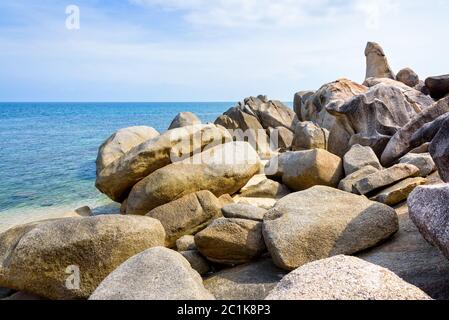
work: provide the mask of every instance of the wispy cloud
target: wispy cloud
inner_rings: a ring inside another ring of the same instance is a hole
[[[271,97],[283,100],[291,99],[295,91],[318,88],[322,84],[343,76],[363,82],[365,64],[363,52],[366,41],[373,40],[382,44],[395,70],[406,66],[414,68],[423,77],[436,73],[447,73],[449,69],[449,44],[434,39],[445,39],[449,24],[446,14],[448,6],[447,1],[433,0],[429,3],[410,0],[320,0],[316,1],[290,0],[121,0],[107,1],[73,0],[81,8],[81,30],[72,32],[65,29],[65,0],[17,0],[0,3],[0,100],[178,100],[238,100],[248,95],[267,94]]]
[[[130,0],[131,3],[142,6],[159,7],[166,10],[182,11],[185,20],[195,26],[208,26],[233,28],[242,27],[262,28],[285,27],[294,27],[312,23],[323,22],[333,19],[341,19],[356,13],[361,13],[365,15],[366,27],[371,28],[377,28],[383,16],[399,5],[396,0],[295,0],[279,0],[275,1],[269,0]]]

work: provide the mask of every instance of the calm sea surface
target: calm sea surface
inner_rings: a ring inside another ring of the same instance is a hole
[[[0,226],[16,223],[12,218],[26,220],[22,217],[34,214],[43,216],[52,211],[73,210],[80,206],[101,207],[112,202],[97,191],[94,185],[95,179],[95,162],[98,148],[112,133],[121,128],[139,125],[151,126],[161,132],[166,130],[174,117],[181,111],[192,111],[205,123],[214,121],[217,117],[235,104],[234,102],[208,103],[0,103]]]
[[[165,131],[178,112],[191,111],[198,115],[203,122],[213,122],[216,117],[235,104],[230,103],[0,103],[0,219],[6,215],[38,209],[50,210],[59,207],[102,204],[108,201],[94,188],[95,174],[95,161],[99,145],[118,129],[130,126],[141,125],[151,126],[161,132]]]

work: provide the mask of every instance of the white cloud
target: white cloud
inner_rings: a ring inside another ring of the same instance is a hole
[[[399,0],[337,0],[279,0],[275,1],[269,0],[128,0],[135,5],[159,7],[165,10],[182,11],[185,20],[195,26],[205,26],[234,28],[243,27],[271,28],[276,27],[292,27],[311,23],[326,22],[332,19],[336,20],[347,18],[352,15],[363,13],[365,25],[368,29],[378,29],[384,16],[399,8]]]
[[[365,15],[365,26],[369,29],[379,29],[381,23],[384,16],[393,12],[399,9],[399,2],[396,0],[356,0],[354,4],[355,9]]]
[[[336,13],[340,13],[345,10],[347,4],[341,1],[323,0],[280,0],[276,1],[268,0],[130,0],[131,3],[144,6],[155,6],[167,10],[178,10],[184,12],[184,19],[188,22],[196,26],[235,27],[260,27],[264,28],[297,26],[307,23],[322,21],[336,16]]]

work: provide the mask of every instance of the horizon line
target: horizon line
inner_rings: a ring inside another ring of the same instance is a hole
[[[140,104],[147,103],[237,103],[244,100],[232,100],[198,101],[190,101],[187,100],[183,101],[0,101],[0,104],[13,103],[142,103]],[[293,100],[290,101],[278,100],[284,103],[293,103]],[[269,99],[272,100],[277,100],[275,99]]]

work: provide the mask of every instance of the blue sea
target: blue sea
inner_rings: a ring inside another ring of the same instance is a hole
[[[88,205],[92,207],[108,204],[109,200],[98,192],[95,187],[95,164],[98,148],[112,133],[121,128],[138,125],[151,126],[161,132],[166,130],[174,117],[181,111],[192,111],[204,122],[213,122],[217,117],[236,103],[230,102],[219,103],[0,103],[0,222],[15,215],[19,216],[62,210],[73,210],[80,206]]]

